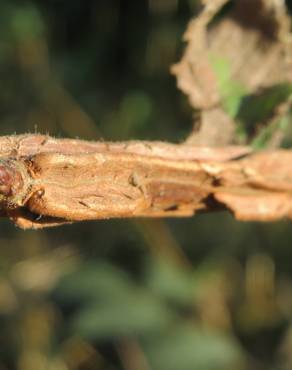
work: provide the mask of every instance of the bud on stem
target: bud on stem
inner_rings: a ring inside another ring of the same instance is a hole
[[[13,208],[20,205],[19,202],[22,197],[23,193],[24,182],[22,172],[20,167],[14,159],[1,159],[0,162],[0,208]]]

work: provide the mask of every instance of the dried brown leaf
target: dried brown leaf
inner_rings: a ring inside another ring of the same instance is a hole
[[[230,120],[235,128],[234,119],[220,119],[215,115],[206,113],[206,111],[215,109],[218,115],[225,115],[218,78],[214,72],[210,58],[214,56],[222,58],[227,61],[230,69],[230,78],[243,86],[249,94],[256,93],[267,87],[282,83],[292,82],[292,50],[291,23],[284,2],[275,0],[237,0],[227,15],[218,21],[214,21],[214,17],[227,1],[221,1],[205,1],[205,6],[202,12],[190,22],[184,35],[187,45],[181,61],[172,67],[172,73],[176,74],[178,87],[186,94],[192,107],[197,111],[201,112],[200,125],[201,132],[197,132],[197,124],[191,140],[200,145],[217,145],[222,144],[222,132],[230,132]],[[232,143],[232,135],[227,134],[225,138],[225,143]]]

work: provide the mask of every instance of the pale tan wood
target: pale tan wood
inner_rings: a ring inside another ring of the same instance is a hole
[[[114,143],[100,142],[90,142],[73,139],[58,139],[41,135],[20,135],[0,138],[0,207],[2,216],[8,216],[17,225],[23,228],[36,228],[57,225],[70,222],[97,219],[125,217],[177,217],[190,216],[200,211],[210,211],[218,209],[229,209],[238,219],[265,221],[277,220],[284,217],[292,218],[292,151],[281,150],[253,153],[248,147],[234,147],[214,148],[158,142],[142,142],[138,141]]]

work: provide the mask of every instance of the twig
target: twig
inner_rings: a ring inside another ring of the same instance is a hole
[[[253,153],[246,147],[229,147],[219,148],[197,147],[187,145],[137,141],[118,143],[94,142],[66,139],[55,139],[48,136],[36,135],[24,135],[20,136],[8,136],[0,138],[0,202],[2,216],[7,216],[17,225],[23,228],[36,228],[56,225],[76,221],[123,217],[175,217],[190,216],[200,211],[212,211],[218,209],[229,209],[237,219],[244,220],[271,221],[285,217],[292,218],[292,151],[279,150]]]

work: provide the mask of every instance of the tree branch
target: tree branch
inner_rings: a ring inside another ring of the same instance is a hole
[[[190,216],[200,211],[212,211],[218,209],[228,209],[240,220],[273,221],[284,217],[292,218],[292,151],[278,150],[254,153],[247,147],[227,147],[221,148],[199,147],[183,144],[135,141],[115,143],[101,142],[91,142],[68,139],[58,139],[41,135],[1,136],[0,141],[0,203],[1,215],[9,217],[15,224],[23,228],[36,228],[57,225],[70,222],[97,219],[124,217],[177,217]]]

